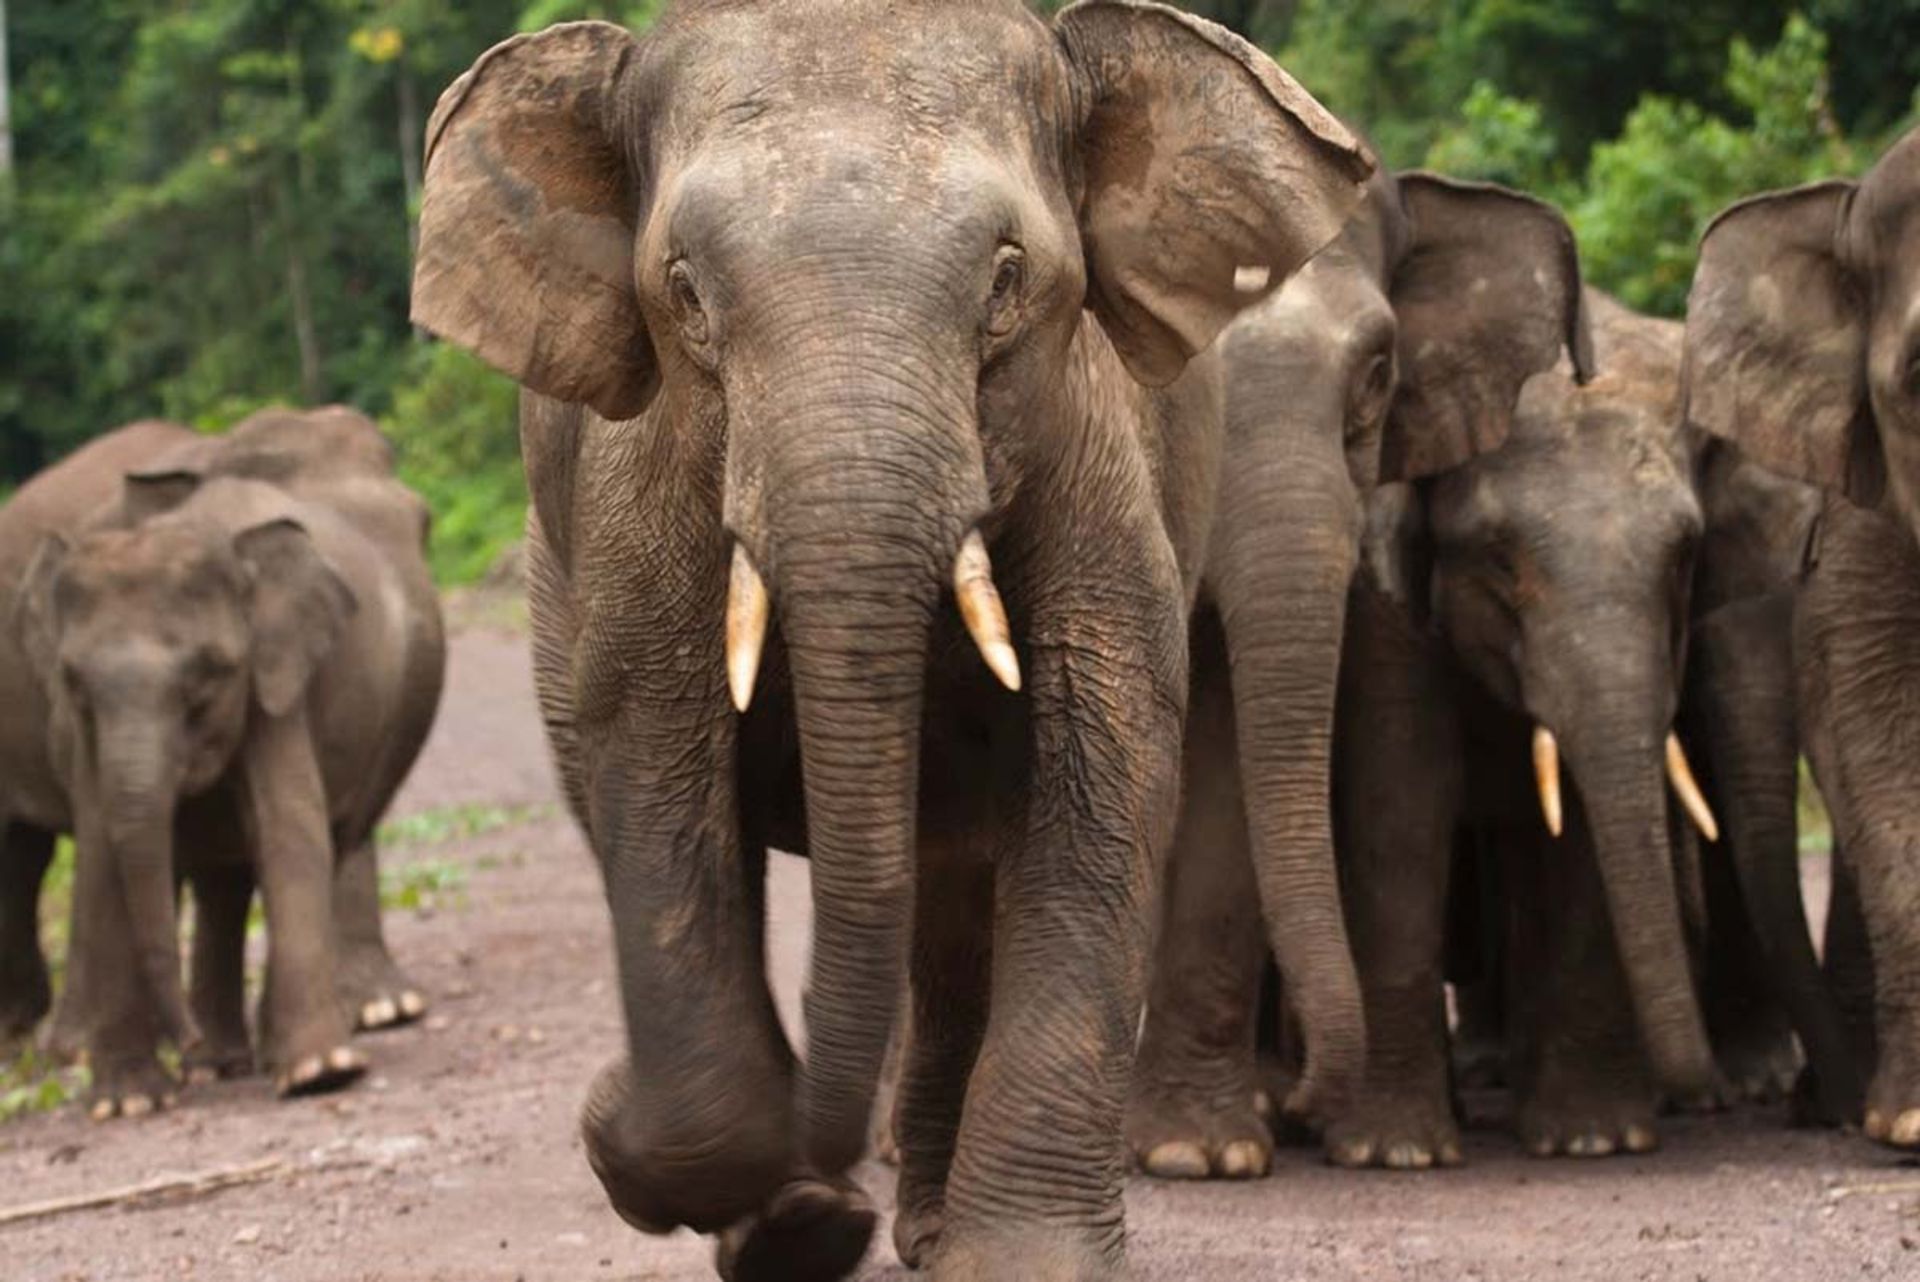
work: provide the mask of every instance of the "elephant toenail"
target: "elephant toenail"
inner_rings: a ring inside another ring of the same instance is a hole
[[[425,1011],[428,1006],[423,995],[415,991],[409,990],[401,994],[398,1001],[399,1011],[408,1020],[418,1019]]]
[[[1888,1142],[1899,1147],[1911,1147],[1920,1146],[1920,1109],[1908,1109],[1898,1115],[1890,1130]]]
[[[1629,1152],[1640,1153],[1650,1152],[1658,1148],[1658,1135],[1650,1126],[1635,1124],[1627,1127],[1624,1133],[1624,1146]]]
[[[1157,1146],[1148,1152],[1142,1163],[1147,1174],[1164,1179],[1204,1179],[1211,1173],[1205,1154],[1198,1144],[1187,1141],[1170,1141]]]
[[[1406,1170],[1422,1170],[1430,1168],[1432,1164],[1432,1154],[1424,1147],[1409,1142],[1392,1145],[1387,1151],[1385,1157],[1385,1165],[1391,1169]]]
[[[1270,1154],[1265,1147],[1253,1141],[1242,1140],[1229,1143],[1220,1151],[1219,1172],[1223,1177],[1231,1179],[1246,1179],[1264,1177],[1270,1170]]]
[[[398,1016],[398,1009],[393,1001],[384,997],[364,1004],[361,1013],[361,1025],[367,1028],[380,1028],[394,1022]]]
[[[1588,1134],[1575,1137],[1566,1148],[1569,1155],[1580,1157],[1601,1157],[1611,1155],[1617,1146],[1611,1137],[1597,1134]]]
[[[155,1104],[151,1097],[144,1095],[133,1095],[123,1099],[120,1106],[121,1114],[129,1119],[147,1116],[155,1111]]]
[[[89,1117],[95,1122],[103,1122],[114,1117],[116,1110],[116,1104],[110,1099],[102,1099],[94,1103],[89,1110]]]
[[[1330,1155],[1337,1165],[1353,1168],[1363,1167],[1371,1164],[1375,1151],[1375,1146],[1372,1140],[1367,1138],[1359,1138],[1342,1142],[1333,1148]]]
[[[1451,1167],[1463,1164],[1463,1154],[1460,1146],[1457,1142],[1449,1140],[1440,1145],[1436,1155],[1439,1165]]]
[[[1877,1141],[1887,1140],[1890,1129],[1885,1115],[1877,1109],[1869,1108],[1865,1114],[1863,1128],[1866,1136]]]
[[[336,1047],[327,1056],[327,1067],[337,1073],[357,1072],[364,1067],[364,1062],[357,1052],[347,1047]]]

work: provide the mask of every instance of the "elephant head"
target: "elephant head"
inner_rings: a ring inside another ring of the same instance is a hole
[[[170,513],[198,484],[189,473],[130,476],[118,519],[69,539],[50,534],[34,556],[20,594],[13,623],[49,702],[51,759],[66,782],[81,835],[81,859],[104,859],[117,874],[141,976],[157,1008],[161,1027],[184,1048],[199,1036],[183,999],[179,970],[172,823],[177,801],[215,787],[243,749],[251,717],[286,715],[306,694],[307,684],[356,607],[352,593],[320,556],[303,527],[285,518],[270,519],[235,532],[215,516],[222,499],[209,484],[207,501]]]
[[[1859,182],[1832,181],[1749,199],[1723,212],[1705,233],[1689,303],[1685,387],[1688,418],[1713,434],[1736,441],[1755,462],[1871,506],[1885,504],[1920,538],[1920,133],[1910,130]]]
[[[1591,363],[1573,234],[1553,207],[1503,189],[1420,174],[1378,174],[1340,238],[1264,303],[1242,315],[1224,335],[1230,453],[1210,560],[1210,589],[1223,618],[1233,673],[1249,828],[1271,939],[1307,1038],[1306,1084],[1326,1088],[1328,1108],[1363,1066],[1360,998],[1341,925],[1328,806],[1335,696],[1348,592],[1360,540],[1363,505],[1377,481],[1425,476],[1457,465],[1505,440],[1523,382],[1568,353],[1583,378]]]
[[[858,1157],[901,973],[911,898],[922,693],[933,615],[951,590],[992,671],[1017,688],[1019,671],[983,543],[1028,476],[1056,467],[1058,426],[1035,411],[1061,394],[1116,406],[1138,388],[1089,384],[1087,373],[1116,355],[1139,384],[1168,384],[1242,307],[1263,297],[1336,234],[1371,165],[1351,135],[1256,50],[1212,24],[1139,0],[1083,2],[1046,24],[1014,0],[904,5],[881,0],[805,0],[801,3],[679,4],[640,39],[607,24],[568,24],[496,46],[444,94],[431,121],[413,312],[418,324],[471,349],[539,395],[583,404],[652,442],[664,438],[731,555],[726,674],[737,706],[750,702],[765,631],[776,618],[792,671],[816,907],[806,1062],[796,1102],[801,1160],[837,1172]],[[570,550],[572,450],[541,433],[613,430],[600,419],[558,428],[522,413],[529,482],[544,539],[564,565]],[[630,1036],[648,1016],[625,967]],[[635,473],[634,492],[657,494],[674,482]]]
[[[1502,449],[1433,480],[1425,504],[1432,618],[1463,666],[1493,698],[1532,723],[1537,782],[1546,827],[1560,834],[1562,754],[1578,789],[1644,1046],[1660,1081],[1675,1091],[1697,1093],[1712,1085],[1712,1060],[1691,979],[1667,801],[1669,780],[1691,814],[1708,830],[1714,825],[1672,732],[1684,665],[1689,593],[1703,523],[1689,441],[1672,412],[1679,370],[1680,326],[1636,316],[1606,297],[1589,292],[1602,374],[1582,388],[1563,372],[1537,377],[1524,391],[1512,437]]]

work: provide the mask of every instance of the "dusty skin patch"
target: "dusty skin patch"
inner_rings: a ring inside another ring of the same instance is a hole
[[[0,1125],[0,1205],[134,1185],[158,1175],[285,1160],[273,1178],[199,1198],[91,1211],[0,1229],[4,1276],[36,1282],[255,1282],[641,1282],[711,1279],[711,1245],[688,1234],[643,1239],[616,1220],[585,1163],[575,1123],[590,1078],[621,1043],[616,991],[599,877],[569,822],[554,813],[400,853],[465,869],[465,904],[458,912],[391,914],[392,948],[434,1002],[422,1024],[355,1040],[372,1062],[368,1077],[339,1096],[279,1103],[262,1078],[193,1089],[174,1113],[95,1126],[72,1106]],[[1498,1129],[1491,1100],[1475,1099],[1464,1170],[1442,1174],[1351,1173],[1328,1168],[1314,1150],[1280,1149],[1273,1178],[1228,1186],[1131,1184],[1128,1202],[1138,1276],[1148,1282],[1368,1279],[1601,1280],[1831,1282],[1920,1276],[1920,1170],[1858,1138],[1785,1130],[1779,1109],[1663,1121],[1661,1154],[1583,1163],[1531,1161]],[[455,637],[447,702],[424,760],[394,816],[553,805],[553,785],[533,705],[524,639],[486,627]],[[777,996],[791,1021],[805,952],[805,866],[775,859],[770,897]],[[863,1278],[904,1282],[883,1221]],[[890,1221],[893,1175],[869,1164],[858,1173]]]

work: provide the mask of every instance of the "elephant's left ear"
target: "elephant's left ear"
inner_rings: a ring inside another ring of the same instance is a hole
[[[253,676],[256,698],[270,716],[284,716],[298,704],[316,670],[333,649],[358,605],[353,592],[316,548],[304,526],[283,517],[248,528],[234,538],[235,553],[252,575]]]
[[[10,623],[33,672],[44,682],[52,672],[58,646],[53,597],[56,582],[68,559],[71,549],[67,539],[57,532],[50,532],[43,537],[28,566],[16,597]]]
[[[1145,0],[1084,0],[1059,15],[1056,28],[1075,72],[1082,111],[1075,142],[1084,183],[1080,219],[1088,270],[1088,300],[1134,376],[1151,386],[1168,384],[1244,307],[1261,300],[1334,238],[1361,202],[1374,163],[1358,139],[1259,50],[1212,22]]]

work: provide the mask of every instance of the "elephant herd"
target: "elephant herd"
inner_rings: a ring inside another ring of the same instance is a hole
[[[1659,1109],[1794,1094],[1799,1113],[1920,1148],[1920,132],[1899,141],[1869,174],[1740,203],[1707,230],[1686,323],[1645,318],[1583,284],[1573,234],[1553,207],[1506,189],[1378,168],[1365,144],[1259,52],[1212,24],[1147,0],[1084,0],[1045,22],[1015,0],[681,2],[641,38],[606,23],[569,23],[497,45],[444,93],[429,125],[412,318],[520,381],[534,681],[564,797],[598,859],[613,927],[627,1048],[594,1082],[582,1114],[587,1156],[617,1213],[639,1230],[711,1232],[728,1279],[838,1279],[859,1265],[878,1217],[851,1173],[876,1133],[900,1164],[895,1247],[940,1279],[1097,1279],[1122,1269],[1124,1178],[1263,1176],[1278,1131],[1311,1129],[1336,1164],[1418,1169],[1459,1164],[1458,1087],[1503,1082],[1528,1152],[1593,1156],[1655,1148]],[[366,420],[338,410],[267,413],[216,439],[145,423],[104,438],[21,491],[0,517],[0,1032],[30,1029],[51,1004],[33,908],[56,831],[77,838],[73,959],[52,1031],[92,1055],[102,1112],[140,1111],[162,1096],[158,1043],[215,1072],[253,1064],[239,978],[248,900],[259,883],[270,945],[258,1057],[288,1093],[340,1084],[365,1066],[347,1035],[424,1009],[381,943],[371,831],[432,720],[445,649],[421,550],[426,518]],[[814,923],[802,1054],[787,1043],[764,980],[765,870],[773,848],[810,858]],[[1803,753],[1834,816],[1834,901],[1817,950],[1801,903],[1795,805]],[[173,895],[184,878],[197,908],[190,995],[180,984]]]

